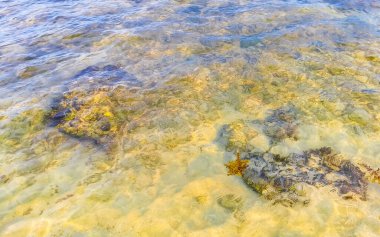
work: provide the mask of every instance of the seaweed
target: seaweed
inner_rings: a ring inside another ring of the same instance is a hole
[[[374,169],[369,166],[369,165],[361,163],[362,164],[358,164],[366,171],[366,177],[369,182],[374,183],[380,184],[380,168]]]
[[[105,137],[111,137],[115,136],[122,123],[123,116],[127,111],[120,111],[114,106],[118,104],[113,101],[115,95],[110,89],[99,89],[86,92],[73,91],[65,94],[52,111],[51,114],[52,125],[56,126],[64,133],[77,137],[83,137],[92,139],[98,141]]]
[[[309,193],[306,192],[308,185],[317,187],[330,186],[344,199],[355,199],[366,200],[368,181],[378,181],[380,176],[377,171],[370,172],[370,179],[366,178],[366,173],[358,166],[336,153],[330,147],[322,147],[322,148],[305,151],[299,154],[293,153],[285,157],[267,152],[262,152],[246,153],[242,160],[238,152],[236,160],[227,163],[228,175],[235,175],[242,176],[244,182],[255,191],[262,195],[269,200],[273,200],[273,204],[280,203],[287,206],[292,206],[297,203],[302,203],[304,206],[310,202]]]
[[[5,147],[8,149],[13,150],[17,149],[21,145],[30,146],[31,141],[30,137],[44,128],[46,120],[48,116],[48,113],[42,109],[38,108],[34,108],[22,112],[13,118],[7,123],[3,126],[3,131],[0,135],[1,146]]]

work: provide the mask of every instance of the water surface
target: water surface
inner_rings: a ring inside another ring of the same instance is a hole
[[[220,135],[225,125],[234,124],[239,128],[249,124],[255,130],[250,138],[238,137],[235,146],[261,152],[268,150],[281,155],[329,146],[350,161],[369,165],[375,169],[380,166],[380,2],[373,0],[283,0],[228,1],[222,0],[133,1],[45,0],[0,0],[0,9],[0,234],[4,236],[380,236],[380,188],[378,184],[369,184],[367,200],[344,200],[329,187],[309,187],[312,198],[309,204],[292,206],[274,205],[247,186],[239,176],[228,176],[225,164],[237,155],[221,141]],[[298,113],[297,136],[273,142],[265,129],[264,121],[277,109],[291,106]],[[63,95],[78,99],[87,106],[77,130],[65,130],[50,119]],[[107,117],[112,121],[102,132],[93,128],[91,113]],[[233,204],[225,204],[232,196]]]

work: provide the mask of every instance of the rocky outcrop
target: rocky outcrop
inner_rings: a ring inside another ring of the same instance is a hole
[[[330,186],[332,190],[336,190],[337,194],[345,199],[355,199],[366,200],[368,183],[365,172],[359,166],[344,158],[340,155],[333,152],[331,148],[324,147],[319,149],[305,151],[299,154],[293,153],[285,157],[267,152],[268,153],[248,153],[243,156],[243,160],[249,161],[248,167],[242,172],[243,181],[254,190],[268,199],[287,205],[291,206],[297,203],[301,203],[306,204],[310,201],[310,197],[306,187],[309,185],[317,187]]]

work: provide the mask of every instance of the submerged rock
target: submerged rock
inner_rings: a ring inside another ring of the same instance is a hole
[[[254,128],[252,123],[247,122],[240,120],[227,125],[224,125],[219,132],[218,136],[217,141],[225,147],[227,151],[249,150],[253,149],[253,145],[251,141],[258,135],[258,131]]]
[[[196,110],[198,104],[204,103],[204,99],[199,99],[197,94],[189,93],[190,84],[194,88],[194,77],[185,77],[174,79],[165,83],[162,87],[150,90],[139,89],[123,85],[113,86],[102,85],[102,87],[97,86],[89,89],[77,88],[65,93],[54,101],[51,106],[50,119],[51,125],[58,127],[60,131],[65,133],[74,137],[90,139],[101,145],[105,144],[107,149],[109,145],[118,146],[120,139],[131,140],[137,139],[139,144],[141,138],[137,135],[133,137],[131,133],[138,133],[139,128],[144,129],[154,130],[154,134],[149,139],[156,139],[156,142],[167,149],[171,149],[190,140],[192,136],[190,123],[200,124],[199,120],[205,118],[200,116],[200,111]],[[98,70],[107,70],[112,71],[116,70],[114,66],[108,66],[101,69],[97,67],[89,68],[81,72],[79,76],[98,72]],[[128,138],[124,138],[126,133],[129,134]],[[185,112],[180,114],[181,111],[189,111],[189,113]],[[197,84],[197,88],[202,89]],[[130,142],[132,145],[136,142]]]
[[[131,133],[137,133],[140,128],[154,131],[154,135],[150,136],[149,139],[157,139],[154,141],[167,149],[171,149],[192,139],[191,123],[199,124],[200,119],[205,118],[197,115],[201,113],[196,108],[195,104],[199,104],[205,102],[187,90],[193,78],[188,78],[177,78],[164,84],[162,88],[147,90],[121,85],[116,87],[108,86],[96,87],[92,89],[84,90],[81,88],[67,92],[55,100],[51,106],[50,119],[51,125],[57,127],[62,132],[77,138],[83,138],[93,140],[98,144],[104,146],[108,149],[110,144],[112,148],[121,144],[120,139],[131,140],[137,139],[141,143],[139,135],[133,137]],[[188,113],[178,113],[182,111],[192,111]],[[91,72],[98,69],[87,69]],[[128,139],[124,135],[128,132]],[[111,67],[106,70],[113,70]],[[89,72],[82,72],[87,75]],[[136,142],[130,142],[132,145]]]
[[[285,157],[267,152],[259,153],[248,153],[241,158],[249,162],[247,167],[242,172],[242,177],[245,183],[257,192],[275,203],[281,203],[288,206],[291,206],[297,203],[307,204],[310,200],[310,194],[307,190],[310,185],[315,187],[330,186],[337,191],[338,195],[345,199],[357,199],[366,200],[367,196],[367,187],[368,183],[365,172],[358,166],[340,156],[340,155],[333,152],[331,148],[325,147],[318,149],[305,151],[299,155],[294,153]]]
[[[240,209],[243,205],[243,201],[241,197],[238,197],[233,194],[229,194],[221,196],[217,199],[217,203],[222,207],[229,211],[234,212]]]
[[[263,130],[266,135],[271,138],[272,143],[275,143],[287,138],[297,139],[297,128],[299,124],[298,117],[298,112],[294,106],[288,105],[272,111],[272,112],[263,122],[264,126]]]
[[[258,142],[258,136],[267,137],[273,145],[286,139],[297,139],[298,129],[301,120],[299,111],[292,104],[273,110],[265,119],[247,121],[239,120],[223,126],[220,131],[216,140],[227,151],[237,153],[237,159],[224,164],[228,170],[227,174],[241,176],[245,183],[257,192],[275,203],[280,203],[287,206],[291,206],[298,203],[309,204],[310,200],[311,188],[325,187],[335,191],[344,199],[367,200],[367,183],[380,183],[380,169],[375,170],[364,164],[356,164],[336,153],[329,147],[303,151],[302,153],[293,153],[285,156],[271,153],[271,145]],[[355,116],[356,121],[364,121],[363,116]]]
[[[41,71],[38,67],[34,66],[27,66],[18,73],[18,77],[21,79],[26,79],[32,77],[36,75]]]
[[[32,108],[24,111],[3,124],[0,128],[0,148],[4,151],[13,153],[19,149],[26,148],[30,149],[31,147],[33,150],[33,145],[37,142],[33,140],[44,129],[46,121],[48,117],[48,113],[44,110],[40,108]]]
[[[265,140],[268,140],[268,146],[263,144],[267,141],[258,142],[262,144],[265,151],[270,144],[275,144],[287,138],[297,140],[298,138],[299,115],[299,111],[292,105],[288,105],[274,110],[263,120],[238,120],[222,126],[218,134],[216,141],[217,142],[228,151],[238,152],[239,151],[249,151],[255,149],[259,138],[266,137]]]
[[[122,84],[130,86],[138,86],[139,88],[143,84],[132,74],[115,65],[107,65],[103,67],[95,66],[90,66],[84,69],[79,72],[70,80],[68,84],[72,86],[81,86],[86,85],[90,87],[96,88],[100,86],[111,86],[115,85]]]
[[[71,110],[67,108],[57,112],[57,113],[53,115],[52,119],[55,120],[59,120],[64,119],[69,113],[70,115]]]
[[[61,131],[73,136],[80,137],[90,138],[98,141],[104,137],[110,137],[114,136],[121,123],[123,110],[121,114],[116,111],[115,105],[117,104],[114,100],[114,93],[108,89],[93,90],[95,91],[83,92],[74,91],[64,94],[63,97],[55,107],[56,108],[52,113],[51,118],[53,121],[53,125],[56,125]]]

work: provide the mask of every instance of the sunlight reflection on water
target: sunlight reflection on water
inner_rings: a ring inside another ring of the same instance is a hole
[[[376,184],[368,184],[367,201],[342,199],[330,186],[308,188],[312,198],[307,206],[286,207],[282,205],[274,205],[247,186],[239,176],[228,176],[224,164],[235,159],[235,148],[258,152],[269,151],[282,156],[322,147],[330,147],[348,160],[380,168],[380,87],[380,5],[375,1],[366,0],[332,1],[305,0],[301,1],[219,1],[214,0],[182,1],[73,1],[18,1],[0,1],[0,148],[0,231],[2,236],[308,236],[380,236],[380,187]],[[292,125],[270,120],[274,111],[290,107],[297,111],[297,121]],[[224,142],[220,137],[226,127],[234,128],[230,140]],[[297,135],[279,133],[290,127],[297,131]]]

